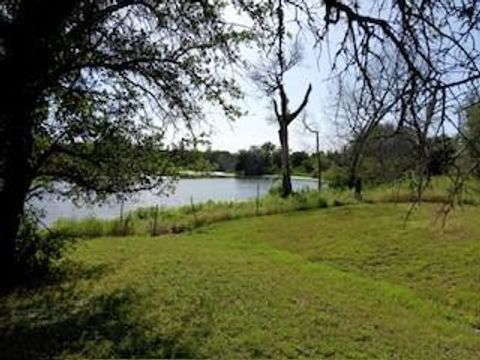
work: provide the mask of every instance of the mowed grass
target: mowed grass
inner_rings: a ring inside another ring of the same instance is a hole
[[[480,353],[480,209],[472,207],[459,208],[449,217],[445,227],[435,222],[437,205],[424,205],[405,223],[406,206],[389,204],[348,206],[236,220],[207,226],[190,233],[157,237],[99,238],[82,242],[71,256],[70,273],[65,279],[32,289],[19,290],[0,299],[0,358],[153,357],[277,358],[294,357],[373,359],[477,359]]]

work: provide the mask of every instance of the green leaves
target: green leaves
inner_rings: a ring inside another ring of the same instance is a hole
[[[61,195],[91,199],[102,199],[113,193],[128,194],[141,189],[150,189],[164,183],[164,176],[173,177],[176,173],[174,164],[163,155],[166,148],[163,137],[169,125],[191,130],[194,124],[204,120],[203,109],[205,105],[218,107],[228,119],[235,119],[242,114],[234,101],[242,96],[240,89],[231,75],[230,67],[240,62],[239,45],[253,39],[252,32],[227,23],[224,18],[225,8],[233,4],[224,1],[198,2],[183,0],[173,2],[120,0],[116,1],[77,1],[59,10],[52,5],[17,0],[10,10],[12,24],[25,24],[25,30],[38,29],[29,35],[32,45],[29,50],[39,65],[29,75],[34,85],[32,91],[38,105],[33,129],[34,149],[32,156],[32,175],[34,184]],[[36,12],[43,14],[50,13],[56,19],[52,22],[45,17],[30,17]],[[61,190],[57,187],[43,187],[49,182],[62,182]],[[13,50],[7,47],[7,56],[16,56]],[[234,3],[244,11],[246,5]]]

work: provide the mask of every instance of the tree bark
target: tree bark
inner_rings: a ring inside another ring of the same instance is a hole
[[[24,209],[24,204],[31,181],[29,160],[32,154],[32,146],[33,140],[31,131],[32,127],[27,105],[23,102],[21,97],[8,96],[2,91],[2,99],[0,105],[0,117],[2,124],[0,172],[0,286],[4,288],[14,283],[18,274],[15,264],[15,246],[19,228]]]
[[[289,160],[288,130],[287,124],[280,124],[279,136],[281,145],[281,160],[282,182],[282,197],[288,197],[292,193],[291,174]]]
[[[14,284],[19,274],[15,261],[16,240],[24,210],[24,205],[32,177],[32,166],[34,113],[35,105],[40,93],[32,75],[37,71],[37,67],[41,62],[38,57],[28,56],[33,54],[33,43],[25,39],[33,39],[22,26],[18,26],[15,32],[6,37],[5,46],[8,54],[0,62],[0,223],[0,288],[4,289]]]

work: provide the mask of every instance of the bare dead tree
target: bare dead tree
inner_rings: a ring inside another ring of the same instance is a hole
[[[287,50],[285,19],[284,10],[284,4],[282,0],[278,0],[276,8],[273,15],[276,19],[277,24],[273,37],[274,41],[273,46],[269,47],[268,54],[272,49],[275,53],[273,59],[268,59],[252,73],[252,78],[263,91],[269,96],[273,97],[272,103],[275,116],[279,126],[279,139],[281,147],[282,194],[283,197],[287,197],[292,193],[291,172],[289,161],[289,148],[288,127],[302,112],[307,104],[313,86],[309,85],[301,103],[292,113],[289,108],[289,98],[285,86],[285,74],[301,61],[301,50],[297,41]]]

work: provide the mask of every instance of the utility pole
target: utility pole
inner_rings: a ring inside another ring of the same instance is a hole
[[[317,163],[317,167],[318,187],[318,191],[321,191],[322,183],[322,176],[321,161],[321,157],[319,145],[319,131],[315,131],[316,141],[316,147]]]
[[[303,122],[306,129],[310,132],[315,134],[316,140],[316,148],[317,168],[318,189],[319,193],[321,190],[322,184],[322,180],[321,159],[320,147],[319,136],[319,130],[314,129],[307,124],[306,119],[307,118],[303,117]]]

